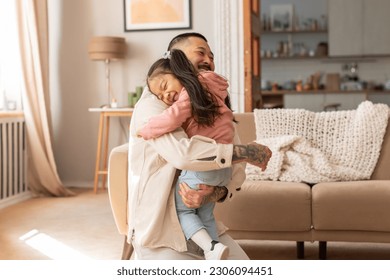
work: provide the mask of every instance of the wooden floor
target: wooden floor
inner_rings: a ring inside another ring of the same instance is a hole
[[[111,211],[107,192],[101,192],[94,194],[92,188],[77,188],[72,190],[78,194],[74,197],[60,198],[34,198],[0,210],[0,260],[33,260],[66,259],[117,260],[121,257],[122,246],[124,237],[118,234]],[[333,260],[390,260],[390,245],[384,244],[328,242],[328,259]],[[296,242],[276,241],[260,241],[256,242],[243,240],[239,242],[251,259],[266,260],[296,260]],[[318,243],[305,242],[305,259],[312,260],[318,259]]]

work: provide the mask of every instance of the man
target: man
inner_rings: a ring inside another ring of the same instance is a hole
[[[129,230],[128,237],[134,248],[136,259],[198,259],[203,256],[196,247],[186,241],[177,217],[174,199],[174,186],[176,182],[178,171],[182,169],[201,171],[224,168],[232,166],[233,170],[232,180],[226,187],[210,187],[201,185],[197,191],[189,189],[186,185],[181,185],[181,194],[184,202],[188,207],[197,208],[203,203],[210,201],[221,201],[232,198],[241,185],[245,178],[245,161],[264,168],[271,154],[268,148],[257,144],[241,145],[236,135],[234,144],[217,144],[214,140],[200,136],[195,136],[189,139],[182,129],[178,129],[171,133],[166,134],[156,139],[146,141],[136,135],[137,130],[145,124],[151,116],[159,114],[168,106],[158,100],[146,87],[134,110],[130,127],[129,154],[129,207],[128,220]],[[214,70],[213,54],[206,40],[200,33],[185,33],[174,38],[169,45],[168,49],[176,48],[182,50],[194,66],[199,70]],[[228,259],[248,259],[245,253],[235,241],[225,233],[225,226],[219,225],[220,241],[231,249]]]

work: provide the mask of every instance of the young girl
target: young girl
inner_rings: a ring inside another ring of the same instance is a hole
[[[158,137],[179,127],[183,127],[189,137],[196,135],[202,135],[213,139],[219,143],[233,143],[234,132],[233,123],[233,116],[227,91],[228,85],[227,80],[211,71],[196,72],[193,66],[182,51],[174,49],[166,54],[152,65],[147,76],[147,85],[152,93],[169,106],[162,114],[152,117],[146,125],[136,133],[146,140]],[[185,206],[178,192],[180,182],[186,182],[190,188],[196,189],[198,184],[204,184],[214,186],[226,186],[231,179],[231,168],[199,172],[183,170],[176,185],[175,198],[177,213],[184,233],[187,239],[191,239],[204,251],[205,259],[226,259],[228,252],[228,247],[218,242],[218,235],[213,214],[214,203],[210,202],[197,209],[190,209]]]

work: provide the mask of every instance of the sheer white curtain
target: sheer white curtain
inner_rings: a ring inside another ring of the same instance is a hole
[[[74,194],[64,187],[58,175],[52,148],[52,140],[50,126],[50,113],[48,57],[48,29],[47,0],[17,0],[17,17],[23,78],[22,81],[22,98],[26,123],[28,151],[28,185],[31,191],[37,195],[67,196]]]

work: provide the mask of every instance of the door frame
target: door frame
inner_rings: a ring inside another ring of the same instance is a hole
[[[261,35],[261,21],[260,14],[261,0],[243,0],[243,12],[244,56],[244,74],[245,78],[244,83],[245,112],[252,112],[254,108],[262,108],[261,85],[261,60],[260,55],[261,41],[260,43]]]
[[[260,14],[261,0],[245,0],[241,1],[231,0],[214,0],[215,20],[215,45],[214,50],[216,54],[216,71],[227,78],[229,81],[229,90],[231,97],[232,109],[236,112],[252,112],[254,108],[261,107],[261,94],[260,89],[261,71],[260,50],[257,51],[257,56],[253,58],[253,31],[258,37],[257,43],[257,48],[260,48]],[[253,28],[253,24],[258,25],[258,31]],[[250,12],[257,9],[257,15]],[[254,71],[257,76],[253,77]],[[258,86],[253,86],[255,82]]]

